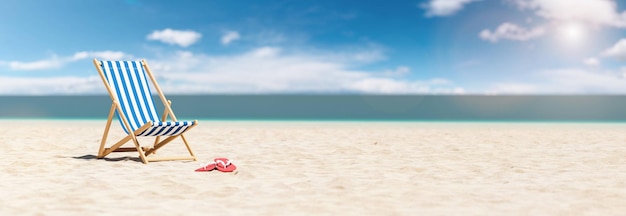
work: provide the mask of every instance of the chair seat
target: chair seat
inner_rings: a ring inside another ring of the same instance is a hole
[[[192,121],[183,121],[181,122],[152,122],[152,126],[147,129],[136,136],[175,136],[184,132],[190,127],[196,123]]]

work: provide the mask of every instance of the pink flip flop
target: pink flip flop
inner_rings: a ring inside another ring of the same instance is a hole
[[[216,167],[217,163],[213,162],[214,163],[210,163],[202,167],[195,170],[197,172],[208,172],[216,169]]]
[[[232,172],[236,170],[237,168],[229,159],[225,158],[216,158],[214,159],[215,163],[215,168],[220,171],[225,172]]]

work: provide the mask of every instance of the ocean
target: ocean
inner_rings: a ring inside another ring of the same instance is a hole
[[[509,95],[497,96],[475,95],[311,95],[289,94],[287,95],[172,95],[168,97],[178,118],[182,120],[195,119],[230,120],[324,120],[357,121],[363,120],[382,121],[529,121],[626,122],[626,96],[618,95]],[[82,95],[80,96],[0,96],[0,119],[106,119],[112,101],[107,95]],[[155,102],[160,105],[160,100],[155,96]],[[163,111],[161,105],[159,112]]]

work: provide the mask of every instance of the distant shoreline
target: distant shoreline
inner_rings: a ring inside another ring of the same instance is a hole
[[[167,98],[172,101],[177,117],[183,119],[223,120],[234,121],[242,120],[269,121],[279,120],[288,121],[386,121],[467,122],[626,122],[626,96],[618,95],[507,95],[503,96],[469,95],[309,95],[287,94],[285,95],[172,95]],[[79,96],[0,96],[0,119],[105,119],[112,102],[107,95],[81,95]],[[155,103],[160,104],[159,100],[155,97]]]

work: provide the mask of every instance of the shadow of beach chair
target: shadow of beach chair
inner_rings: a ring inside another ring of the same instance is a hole
[[[183,134],[198,124],[197,120],[191,121],[178,121],[171,107],[171,101],[167,100],[157,83],[145,60],[137,61],[100,61],[94,58],[93,62],[112,100],[112,104],[97,157],[101,159],[113,152],[122,152],[137,151],[142,162],[146,163],[154,161],[179,160],[197,160]],[[190,156],[166,157],[147,156],[155,153],[159,149],[180,136]],[[113,117],[116,112],[120,123],[127,135],[109,148],[105,148],[106,141]],[[163,116],[159,119],[152,96],[148,79],[150,80],[164,106]],[[145,148],[138,142],[138,137],[155,137],[153,145]],[[135,147],[121,147],[131,139]],[[160,137],[166,137],[162,141]]]

